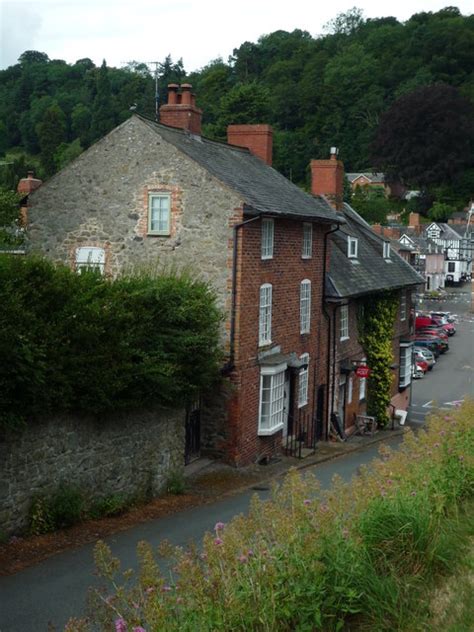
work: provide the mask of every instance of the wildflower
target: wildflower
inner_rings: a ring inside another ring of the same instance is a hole
[[[127,630],[127,626],[126,621],[122,618],[118,618],[120,619],[115,620],[115,628],[116,632],[126,632]]]
[[[321,504],[319,507],[320,511],[323,511],[321,512],[326,513],[329,509],[328,505],[326,504]]]
[[[218,537],[214,539],[214,544],[218,546],[218,545],[222,545],[223,544],[223,540],[220,538]]]
[[[150,586],[146,588],[145,591],[147,594],[151,594],[155,592],[155,588],[156,587]]]
[[[444,420],[448,421],[452,418],[448,415],[446,415],[444,418]]]
[[[144,628],[140,626],[137,626],[133,628],[133,632],[146,632],[146,630]]]
[[[161,589],[161,592],[170,592],[172,590],[170,586],[168,585],[163,585]]]
[[[217,533],[219,530],[223,530],[225,526],[225,523],[221,522],[217,522],[214,528]]]
[[[201,553],[200,555],[200,559],[204,561],[207,560],[207,554],[205,553]]]
[[[386,483],[388,484],[386,485],[393,485],[393,480],[391,479],[387,479]]]
[[[241,562],[243,564],[247,562],[248,561],[248,557],[245,555],[243,554],[238,557],[239,562]]]
[[[463,461],[464,460],[464,456],[462,455],[460,455],[459,458],[460,461]]]
[[[416,496],[416,492],[414,489],[411,493],[411,496]]]
[[[303,502],[304,505],[307,506],[311,504],[311,500],[309,499],[305,499]]]
[[[133,604],[132,604],[135,609],[139,609],[140,606],[139,605],[137,602],[133,602]]]
[[[251,557],[255,554],[254,553],[252,549],[248,549],[247,554],[250,558]]]
[[[436,448],[440,447],[440,443],[436,442],[434,445],[435,449]]]

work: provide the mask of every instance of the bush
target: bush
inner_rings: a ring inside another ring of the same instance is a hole
[[[61,485],[53,496],[49,498],[44,496],[39,496],[34,499],[30,511],[30,532],[35,535],[47,533],[62,528],[67,528],[80,521],[83,515],[84,501],[83,494],[76,488],[64,485]]]
[[[175,572],[172,582],[161,574],[152,547],[144,542],[139,545],[140,572],[136,578],[132,572],[122,574],[119,563],[104,543],[97,544],[95,555],[99,572],[111,582],[112,592],[104,601],[103,592],[96,592],[91,605],[90,622],[75,622],[71,630],[111,629],[114,620],[123,619],[130,629],[139,625],[148,630],[164,629],[168,631],[223,630],[245,631],[256,630],[377,630],[422,629],[420,623],[427,614],[421,595],[437,575],[451,569],[470,539],[460,533],[459,518],[463,505],[471,501],[474,491],[474,402],[467,402],[460,410],[449,414],[441,413],[430,420],[428,430],[406,434],[402,448],[397,453],[381,447],[381,458],[348,485],[337,479],[329,491],[321,493],[315,478],[291,472],[281,486],[275,489],[271,501],[252,500],[249,515],[236,517],[228,524],[217,523],[214,532],[206,534],[201,546],[187,551],[163,545],[159,552],[173,557]]]
[[[35,415],[66,411],[100,413],[148,405],[181,406],[217,378],[219,359],[219,328],[221,317],[216,307],[214,294],[206,284],[194,280],[187,275],[168,274],[155,278],[144,276],[124,277],[113,281],[87,271],[79,275],[64,267],[56,267],[42,259],[1,256],[0,264],[0,424],[13,426]]]

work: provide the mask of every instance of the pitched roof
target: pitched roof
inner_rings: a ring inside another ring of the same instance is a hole
[[[331,222],[340,222],[341,220],[324,197],[310,195],[292,183],[277,171],[255,156],[247,149],[207,139],[182,130],[163,125],[137,115],[135,115],[157,134],[199,164],[219,180],[237,192],[245,202],[247,213],[294,217]]]
[[[382,173],[362,172],[357,173],[346,173],[346,176],[351,184],[357,179],[362,176],[368,179],[369,182],[376,183],[384,182],[386,176]]]
[[[424,283],[424,279],[405,261],[392,249],[389,260],[385,260],[383,256],[383,242],[389,241],[373,232],[369,224],[346,203],[344,209],[346,224],[341,226],[339,230],[331,235],[331,253],[330,266],[325,285],[326,298],[344,298],[361,296],[376,292],[413,286]],[[358,237],[358,259],[348,259],[347,254],[347,240],[348,236]]]

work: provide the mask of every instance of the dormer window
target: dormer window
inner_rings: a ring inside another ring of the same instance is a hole
[[[389,259],[390,257],[390,243],[388,242],[383,242],[383,255],[384,259]]]
[[[352,258],[356,259],[358,255],[358,239],[350,236],[348,238],[348,255],[347,253],[348,258]]]

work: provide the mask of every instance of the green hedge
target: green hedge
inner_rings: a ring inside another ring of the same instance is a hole
[[[42,259],[5,256],[0,257],[0,424],[10,426],[36,415],[52,412],[70,411],[100,413],[152,404],[170,406],[179,405],[210,384],[218,375],[220,314],[215,303],[215,296],[208,286],[183,274],[168,274],[153,278],[144,275],[108,280],[91,271],[79,275],[64,267],[57,267]]]

